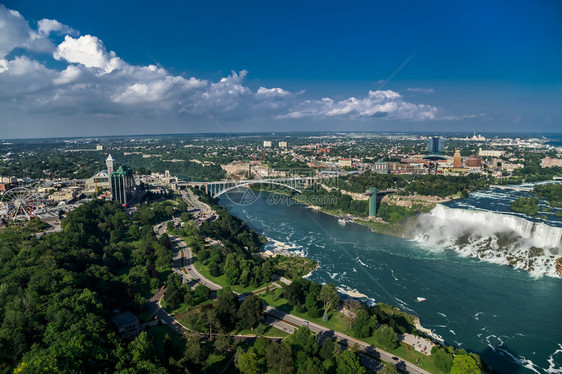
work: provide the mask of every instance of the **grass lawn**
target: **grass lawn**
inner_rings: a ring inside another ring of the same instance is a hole
[[[210,373],[219,373],[223,368],[230,356],[225,356],[214,353],[211,353],[207,358],[205,361],[204,366],[204,371]]]
[[[218,277],[211,276],[208,267],[200,262],[195,256],[194,259],[194,265],[197,271],[204,277],[224,287],[230,287],[233,292],[242,293],[252,292],[253,291],[264,287],[271,283],[266,283],[262,284],[257,287],[251,286],[244,287],[239,285],[229,285],[224,274]]]
[[[193,325],[190,324],[190,316],[194,315],[195,314],[200,313],[199,309],[190,309],[185,312],[180,315],[182,316],[176,316],[178,321],[184,326],[191,330],[196,331],[205,332],[205,330],[201,331],[196,329]]]
[[[165,310],[171,315],[173,316],[178,314],[183,313],[195,307],[213,303],[214,300],[210,299],[209,299],[199,304],[188,306],[187,304],[183,303],[175,309],[173,310],[168,310],[166,307],[165,303],[162,305]]]
[[[302,318],[306,320],[331,329],[346,333],[349,328],[350,321],[349,318],[338,312],[328,312],[329,319],[327,322],[323,321],[321,317],[317,318],[313,318],[308,315],[309,314],[296,312],[288,303],[287,299],[281,298],[280,296],[283,291],[282,289],[275,289],[269,295],[261,294],[260,297],[264,300],[266,304],[274,307]]]
[[[270,294],[263,293],[258,296],[267,303],[266,304],[286,312],[291,312],[292,308],[288,303],[287,299],[281,298],[281,295],[283,291],[282,287],[277,289],[270,291]]]
[[[268,325],[266,329],[263,334],[259,334],[262,336],[273,337],[285,337],[289,335],[289,334],[281,330],[274,327]],[[232,333],[234,333],[238,335],[257,335],[256,329],[252,330],[248,329],[243,329],[245,330],[239,330]]]

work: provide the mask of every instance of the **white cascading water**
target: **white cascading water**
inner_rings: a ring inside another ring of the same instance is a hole
[[[546,275],[556,277],[556,261],[562,254],[562,227],[556,227],[540,223],[533,222],[520,217],[507,214],[501,214],[488,211],[450,208],[443,205],[437,205],[430,213],[419,215],[415,240],[432,246],[457,250],[461,255],[476,257],[486,261],[513,266],[515,268],[528,270],[535,276]]]

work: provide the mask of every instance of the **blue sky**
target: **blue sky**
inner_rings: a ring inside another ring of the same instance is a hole
[[[4,2],[0,10],[0,66],[0,129],[5,137],[109,135],[113,134],[312,130],[365,131],[409,130],[420,131],[562,131],[562,6],[559,1],[473,1],[469,2],[429,1],[265,2],[261,1],[225,2],[59,1],[54,3],[21,0]]]

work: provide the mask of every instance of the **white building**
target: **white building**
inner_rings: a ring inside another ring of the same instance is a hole
[[[270,141],[264,141],[263,143],[263,147],[270,147],[272,146],[272,142]]]
[[[283,141],[280,141],[278,144],[279,148],[287,148],[287,142]]]
[[[338,162],[338,167],[351,167],[352,165],[352,159],[348,158],[349,159],[339,159]]]
[[[499,157],[503,155],[504,153],[504,151],[498,150],[484,150],[480,148],[479,149],[479,154],[477,154],[481,157]]]
[[[546,157],[541,160],[541,166],[542,168],[553,167],[562,167],[562,159],[555,159],[548,157]]]

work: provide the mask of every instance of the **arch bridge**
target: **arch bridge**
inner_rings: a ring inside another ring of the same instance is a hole
[[[308,177],[297,177],[293,178],[281,178],[263,179],[241,180],[216,181],[214,182],[194,182],[178,183],[177,188],[190,187],[194,187],[203,190],[208,194],[214,198],[216,198],[223,194],[241,187],[248,187],[253,184],[268,184],[288,188],[298,193],[317,182],[318,178]]]

